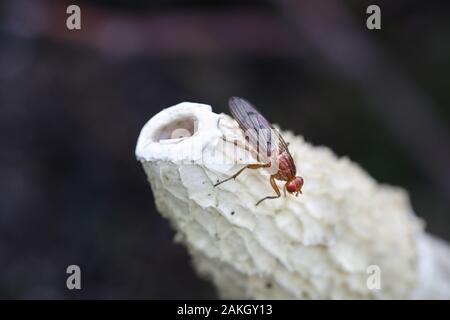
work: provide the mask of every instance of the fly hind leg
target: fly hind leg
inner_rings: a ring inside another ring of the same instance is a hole
[[[273,175],[270,178],[270,182],[272,187],[277,194],[276,196],[267,196],[263,198],[256,203],[256,206],[260,204],[263,201],[267,199],[275,199],[281,197],[281,193],[276,183],[275,178]]]
[[[271,166],[271,164],[269,163],[267,164],[249,164],[245,166],[233,175],[226,179],[216,183],[214,186],[215,187],[219,185],[232,179],[236,179],[245,169],[252,169],[267,168]]]

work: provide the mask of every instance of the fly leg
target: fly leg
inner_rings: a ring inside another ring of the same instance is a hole
[[[281,195],[281,193],[276,183],[275,178],[273,175],[270,178],[270,182],[272,187],[277,194],[277,196],[267,196],[263,198],[256,203],[256,206],[260,204],[263,201],[267,199],[275,199],[280,197]]]
[[[240,148],[248,152],[251,152],[250,147],[248,141],[245,142],[247,143],[244,143],[236,139],[230,140],[232,139],[230,139],[224,135],[221,138],[224,142],[232,144],[236,147]]]
[[[215,187],[219,185],[232,179],[236,179],[236,177],[240,175],[245,169],[252,169],[267,168],[271,166],[271,163],[267,163],[269,164],[249,164],[245,166],[233,175],[226,179],[216,183],[214,186]]]

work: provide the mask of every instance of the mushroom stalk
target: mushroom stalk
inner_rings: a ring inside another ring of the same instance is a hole
[[[135,154],[142,164],[153,191],[158,211],[169,220],[176,232],[175,240],[187,246],[198,274],[210,278],[222,298],[241,299],[347,299],[450,298],[450,250],[448,245],[424,233],[422,223],[413,212],[407,193],[400,188],[379,184],[356,164],[345,157],[339,159],[329,148],[313,146],[300,137],[284,131],[298,171],[304,178],[303,194],[297,197],[289,194],[275,200],[268,200],[255,207],[256,201],[274,192],[269,183],[269,174],[263,170],[246,170],[238,177],[214,188],[214,184],[230,176],[243,167],[243,162],[255,161],[254,156],[239,146],[245,144],[244,136],[233,119],[226,115],[213,113],[208,105],[184,102],[160,112],[147,122],[140,133]]]

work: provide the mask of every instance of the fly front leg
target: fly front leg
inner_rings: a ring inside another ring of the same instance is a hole
[[[232,179],[236,179],[245,169],[252,169],[267,168],[271,166],[271,164],[269,163],[267,164],[249,164],[244,167],[237,172],[233,175],[226,179],[216,183],[214,186],[215,187],[219,185]]]
[[[260,204],[263,201],[267,199],[275,199],[281,197],[281,193],[276,183],[275,178],[273,175],[270,178],[270,182],[272,187],[277,194],[277,196],[267,196],[263,198],[256,203],[256,206]]]

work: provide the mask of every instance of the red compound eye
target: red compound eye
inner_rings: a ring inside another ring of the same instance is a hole
[[[296,181],[291,181],[286,184],[286,188],[288,192],[293,193],[297,191],[297,186],[295,182]]]
[[[286,183],[286,188],[288,192],[292,193],[297,192],[301,192],[301,189],[303,185],[303,178],[299,177],[295,177],[294,179]]]

